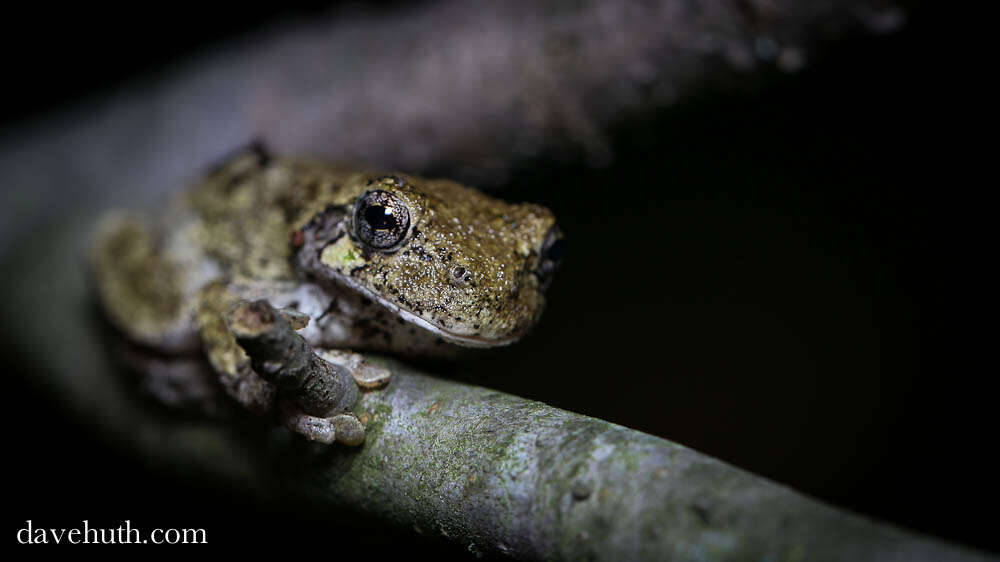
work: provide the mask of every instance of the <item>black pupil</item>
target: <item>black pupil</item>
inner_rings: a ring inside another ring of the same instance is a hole
[[[389,230],[397,227],[397,221],[393,213],[386,213],[387,208],[380,205],[370,205],[364,212],[364,217],[374,230]]]
[[[389,251],[403,240],[409,227],[409,214],[405,205],[399,198],[388,192],[381,190],[375,190],[367,193],[359,200],[355,216],[355,232],[358,239],[371,248]]]

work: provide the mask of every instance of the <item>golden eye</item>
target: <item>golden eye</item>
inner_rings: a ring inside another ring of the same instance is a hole
[[[373,190],[367,192],[358,199],[354,215],[354,228],[356,238],[371,248],[378,250],[394,249],[405,237],[410,224],[409,210],[400,198],[384,190]]]

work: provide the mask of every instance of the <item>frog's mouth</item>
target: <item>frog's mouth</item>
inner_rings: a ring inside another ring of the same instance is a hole
[[[377,293],[348,277],[332,272],[331,278],[392,312],[395,316],[404,320],[438,336],[450,343],[467,347],[485,348],[506,346],[515,342],[523,335],[523,331],[513,333],[501,338],[489,338],[478,335],[470,335],[457,333],[438,325],[391,301],[387,300]]]
[[[490,337],[479,334],[459,333],[435,323],[389,299],[354,279],[335,270],[328,270],[332,280],[366,297],[370,300],[389,310],[393,315],[440,337],[447,342],[461,346],[481,348],[499,347],[509,345],[521,339],[528,330],[530,323],[515,328],[499,337]],[[530,271],[538,280],[537,292],[544,293],[551,282],[554,271],[559,268],[565,249],[564,237],[559,225],[553,225],[546,234],[539,249],[537,266]]]

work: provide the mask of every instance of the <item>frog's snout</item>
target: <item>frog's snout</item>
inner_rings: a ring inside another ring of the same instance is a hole
[[[538,265],[535,270],[535,275],[539,278],[539,291],[545,291],[551,282],[553,274],[560,264],[565,254],[565,240],[562,232],[558,225],[553,225],[546,235],[540,248]]]

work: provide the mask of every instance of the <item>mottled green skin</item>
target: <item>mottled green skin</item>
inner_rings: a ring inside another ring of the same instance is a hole
[[[504,344],[516,340],[537,320],[545,303],[537,271],[539,251],[555,221],[549,210],[534,204],[510,204],[450,181],[349,170],[314,160],[283,158],[263,163],[252,153],[230,161],[187,193],[170,216],[179,218],[166,226],[189,232],[185,250],[213,260],[230,283],[297,282],[302,276],[295,268],[293,234],[330,206],[344,209],[343,237],[322,249],[320,261],[327,269],[316,277],[347,286],[373,300],[412,315],[419,325],[454,343],[483,346]],[[351,221],[356,199],[373,188],[390,191],[405,201],[410,213],[410,228],[404,243],[390,252],[372,251],[354,236]],[[104,295],[104,302],[115,308],[146,310],[158,299],[161,306],[176,307],[161,315],[166,323],[183,307],[172,285],[157,295],[137,290],[123,303],[118,295]],[[168,262],[190,263],[192,259],[161,255],[164,272]],[[169,292],[171,305],[162,302]]]
[[[402,175],[373,178],[368,175],[356,175],[347,179],[332,202],[351,210],[355,199],[367,191],[377,189],[391,192],[405,201],[410,211],[411,227],[403,244],[391,252],[371,252],[353,236],[344,236],[321,250],[319,260],[330,278],[360,291],[372,299],[414,316],[422,326],[455,343],[486,346],[507,343],[517,339],[537,320],[545,301],[536,272],[539,262],[539,251],[555,221],[548,209],[532,204],[511,205],[448,180],[428,180]]]
[[[276,401],[311,402],[309,396],[275,394],[272,381],[258,376],[247,353],[232,335],[228,315],[238,303],[262,299],[303,321],[302,336],[315,349],[372,350],[415,355],[441,355],[453,344],[482,347],[509,344],[522,336],[537,320],[544,305],[543,292],[553,266],[547,246],[559,235],[551,212],[535,204],[509,204],[450,181],[349,169],[306,158],[273,158],[253,148],[226,161],[156,216],[117,213],[107,217],[99,228],[92,256],[92,269],[98,294],[109,319],[132,341],[154,349],[159,354],[203,354],[228,394],[250,410],[264,413],[276,410]],[[391,247],[377,248],[359,232],[358,199],[372,191],[391,193],[408,210],[408,227]],[[339,356],[360,386],[385,378],[351,356]],[[176,383],[153,383],[148,386],[176,390]],[[267,361],[274,361],[281,350],[270,350]],[[320,423],[308,418],[294,428]]]

